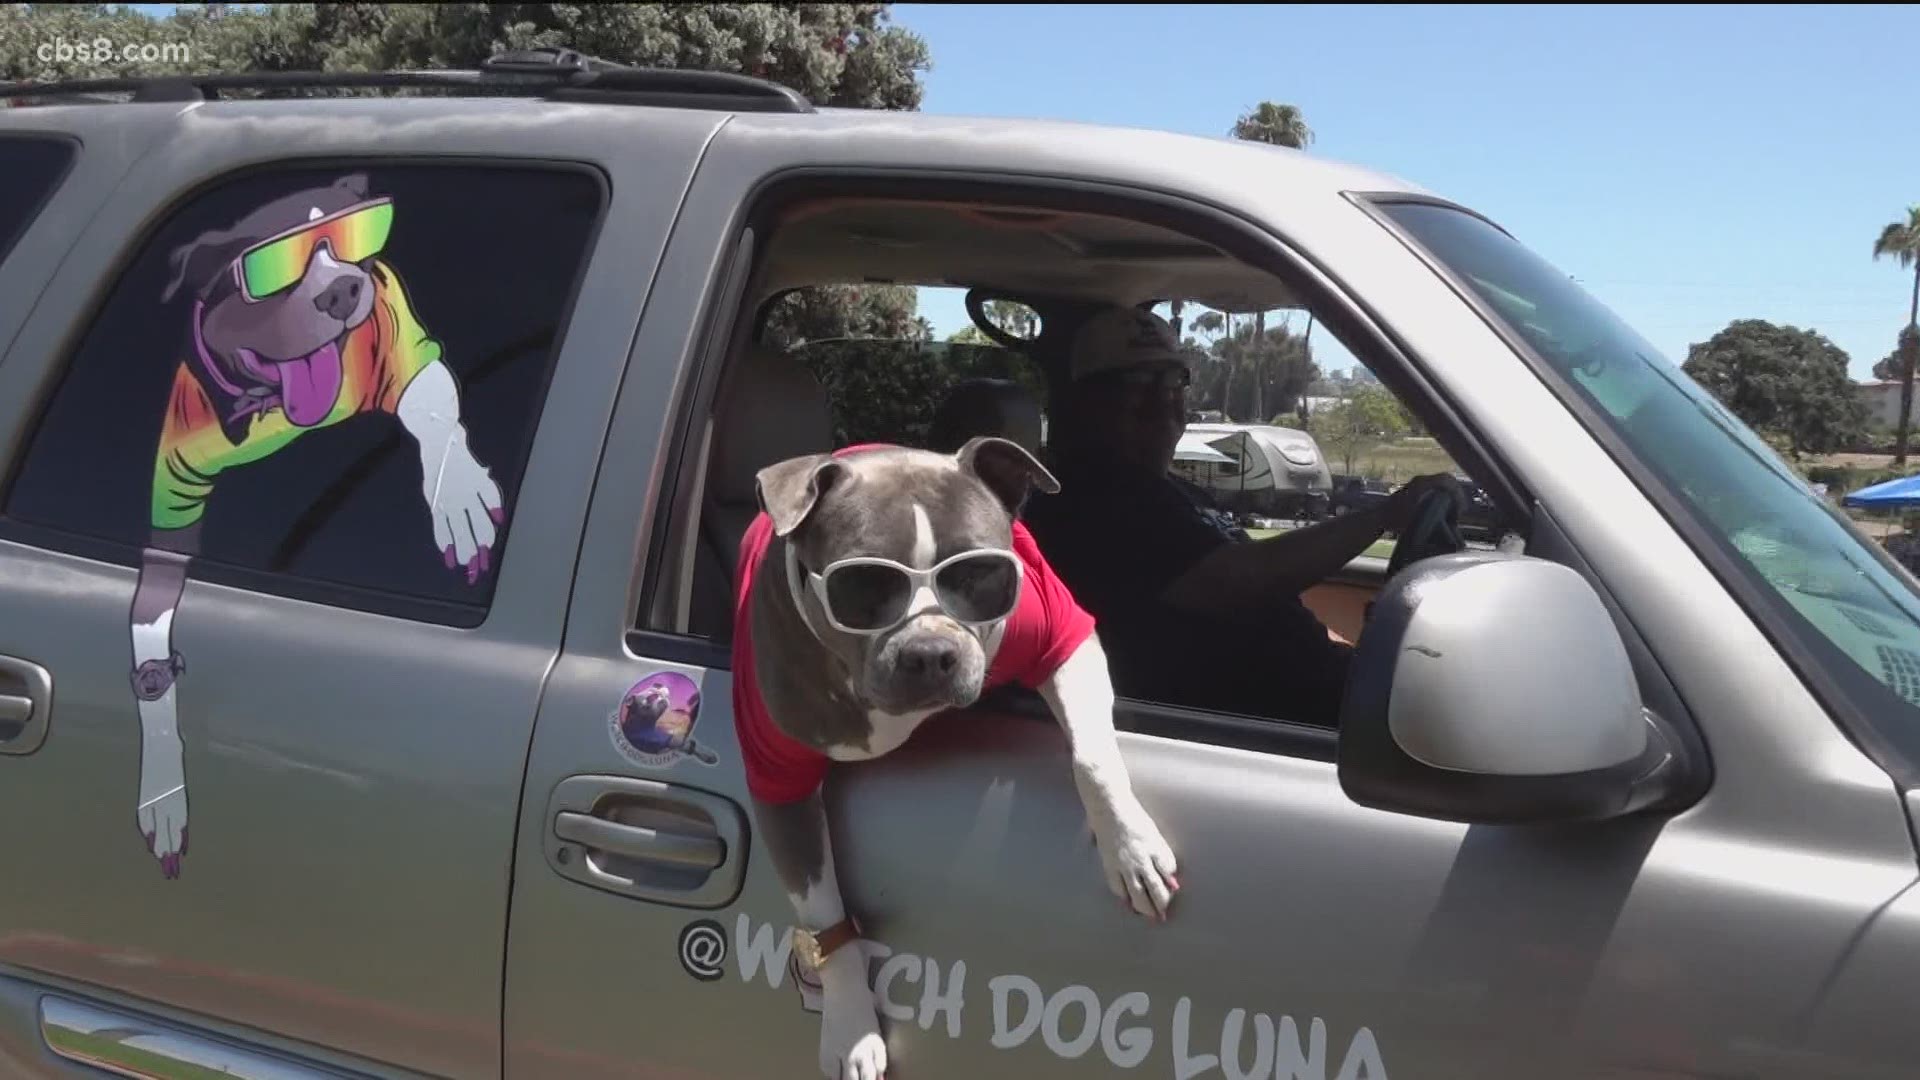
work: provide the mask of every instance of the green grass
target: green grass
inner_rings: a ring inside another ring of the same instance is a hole
[[[1351,471],[1345,457],[1328,451],[1328,464],[1331,471],[1338,473],[1350,473],[1401,482],[1419,475],[1456,472],[1457,468],[1450,456],[1427,438],[1380,445],[1358,451],[1353,455]]]

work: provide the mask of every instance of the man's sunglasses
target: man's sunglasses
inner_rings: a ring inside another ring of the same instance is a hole
[[[924,609],[922,595],[930,590],[941,611],[958,622],[969,625],[991,624],[1010,616],[1018,605],[1023,577],[1021,562],[1012,552],[1002,549],[978,549],[957,554],[926,570],[917,570],[884,558],[859,556],[836,560],[819,573],[802,568],[832,627],[846,634],[879,635],[899,625],[916,612]]]
[[[392,199],[384,197],[315,219],[249,247],[233,264],[234,277],[244,299],[249,303],[258,302],[294,286],[300,281],[315,250],[324,243],[338,262],[358,263],[379,253],[388,241],[393,219]]]

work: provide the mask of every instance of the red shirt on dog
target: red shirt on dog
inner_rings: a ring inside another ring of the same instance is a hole
[[[823,781],[831,760],[826,755],[790,737],[776,727],[760,695],[754,675],[754,653],[751,638],[751,586],[773,538],[772,521],[763,511],[755,517],[742,538],[736,584],[732,696],[736,728],[749,790],[754,797],[772,803],[796,802],[812,794]],[[1037,690],[1094,633],[1094,621],[1050,568],[1026,527],[1016,519],[1012,524],[1012,549],[1023,564],[1023,581],[1017,609],[1006,621],[1001,643],[983,682],[982,692],[1010,684]],[[887,448],[876,444],[862,444],[835,452],[842,457],[866,450]]]

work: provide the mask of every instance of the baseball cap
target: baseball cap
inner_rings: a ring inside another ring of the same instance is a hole
[[[1191,359],[1179,342],[1170,324],[1150,311],[1133,307],[1116,307],[1104,311],[1084,324],[1075,336],[1069,351],[1070,377],[1075,381],[1106,372],[1148,365],[1175,365],[1190,369]]]

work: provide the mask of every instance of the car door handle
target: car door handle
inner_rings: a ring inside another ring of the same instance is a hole
[[[748,830],[745,812],[734,800],[711,792],[669,782],[619,775],[575,775],[558,783],[547,807],[544,855],[555,873],[577,883],[631,898],[678,906],[711,909],[732,903],[743,885]]]
[[[0,754],[25,755],[35,753],[44,742],[50,721],[53,698],[52,677],[46,669],[33,662],[13,657],[0,656]]]
[[[577,843],[586,848],[609,852],[642,861],[710,871],[721,867],[726,849],[718,837],[677,835],[641,826],[627,825],[582,813],[562,812],[556,817],[555,832],[562,839]]]
[[[9,726],[16,728],[24,726],[32,716],[35,710],[34,700],[30,696],[0,693],[0,733],[6,732]]]

